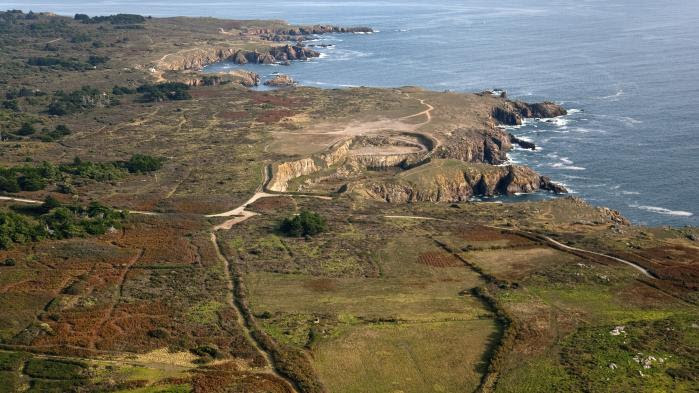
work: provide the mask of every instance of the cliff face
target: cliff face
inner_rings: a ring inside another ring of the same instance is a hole
[[[199,70],[205,66],[228,58],[236,53],[238,49],[232,48],[201,47],[182,51],[164,56],[157,62],[156,66],[160,71],[165,71]]]
[[[306,60],[310,58],[319,57],[321,53],[308,48],[296,45],[283,45],[285,46],[273,47],[264,52],[241,50],[237,51],[227,58],[237,64],[264,64],[285,63],[297,60]]]
[[[506,125],[521,125],[524,118],[551,118],[566,115],[567,111],[562,107],[554,103],[550,102],[535,103],[531,104],[520,101],[515,101],[503,100],[503,105],[494,107],[491,115],[499,124]]]
[[[271,47],[265,51],[255,51],[243,50],[235,48],[203,47],[185,50],[164,56],[156,63],[156,68],[162,71],[172,71],[199,70],[206,66],[220,61],[229,60],[237,64],[248,64],[246,63],[261,64],[286,63],[290,61],[301,60],[306,60],[314,57],[318,57],[320,53],[308,48],[300,46],[284,45],[285,46]]]
[[[423,201],[436,202],[455,202],[467,200],[475,195],[487,196],[502,195],[511,195],[517,193],[527,193],[542,189],[557,192],[565,192],[564,188],[552,183],[529,168],[518,166],[496,167],[487,165],[459,163],[453,160],[437,160],[422,167],[411,170],[391,181],[378,183],[374,182],[359,184],[350,188],[354,193],[373,199],[396,203],[417,202]]]
[[[455,159],[468,162],[496,164],[503,164],[507,159],[506,153],[511,149],[511,144],[509,134],[500,128],[493,127],[489,129],[459,129],[453,132],[444,144],[439,148],[435,154],[438,158]]]
[[[271,191],[283,192],[287,190],[289,181],[299,177],[309,175],[343,162],[347,157],[352,140],[346,140],[339,143],[331,148],[329,152],[315,155],[311,157],[274,164],[271,166],[271,177],[265,188]]]

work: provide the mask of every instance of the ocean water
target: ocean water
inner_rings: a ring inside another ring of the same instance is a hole
[[[55,12],[70,15],[79,12],[92,15],[125,12],[157,16],[208,16],[243,19],[266,18],[283,19],[300,24],[327,23],[339,25],[368,25],[379,31],[373,35],[325,35],[317,42],[335,45],[321,50],[322,58],[287,66],[245,66],[267,77],[279,71],[290,75],[303,84],[325,88],[352,86],[394,86],[415,85],[436,90],[473,91],[495,88],[506,89],[510,97],[530,101],[553,100],[572,110],[570,116],[544,121],[531,121],[511,132],[537,144],[537,151],[514,150],[510,160],[525,164],[569,187],[574,193],[592,203],[617,209],[636,223],[654,225],[699,225],[699,200],[699,86],[699,0],[503,0],[496,2],[484,0],[451,0],[432,2],[406,0],[362,1],[186,1],[112,0],[108,1],[28,0],[0,2],[0,8]],[[230,64],[217,64],[215,68],[236,67]],[[538,196],[518,196],[523,200]]]

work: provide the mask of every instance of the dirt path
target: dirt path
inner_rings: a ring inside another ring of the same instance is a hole
[[[126,279],[126,277],[131,268],[143,255],[145,251],[144,249],[138,249],[137,254],[130,259],[119,275],[118,280],[117,290],[115,294],[115,299],[111,303],[108,309],[99,321],[95,324],[90,337],[88,348],[92,349],[96,349],[96,342],[100,331],[111,319],[116,308],[123,296],[124,286]]]
[[[235,310],[236,316],[236,320],[248,342],[250,342],[257,351],[264,357],[266,364],[265,370],[285,383],[290,392],[298,393],[293,383],[288,379],[280,374],[274,366],[274,362],[272,357],[267,351],[263,349],[259,342],[255,339],[251,333],[250,328],[246,323],[241,309],[241,305],[234,299],[235,284],[231,272],[231,267],[228,259],[222,253],[214,230],[211,234],[211,240],[216,251],[217,256],[224,264],[224,273],[228,290],[227,295],[227,303]]]
[[[514,233],[522,233],[542,239],[551,244],[564,249],[604,257],[615,261],[620,262],[632,267],[640,272],[645,276],[652,279],[657,279],[648,270],[633,262],[616,257],[607,254],[578,248],[566,245],[555,240],[547,236],[538,234],[531,232],[495,226],[485,226],[494,229],[502,230]],[[431,217],[415,216],[385,215],[384,218],[401,218],[408,219],[431,220],[448,221],[443,219],[439,219]]]
[[[613,256],[608,254],[587,250],[566,245],[547,236],[527,231],[520,230],[495,226],[485,226],[487,227],[499,230],[503,230],[517,234],[523,234],[536,237],[545,241],[557,247],[568,251],[572,251],[599,256],[613,260],[628,265],[642,273],[645,277],[653,279],[658,279],[644,268],[636,263]]]
[[[422,123],[418,124],[418,126],[420,126],[428,124],[432,119],[431,113],[434,109],[434,108],[431,104],[426,103],[424,99],[418,99],[419,102],[423,105],[427,107],[427,109],[421,112],[411,115],[400,118],[399,120],[405,120],[423,115],[427,116],[426,117],[426,121]]]
[[[448,221],[447,220],[438,218],[419,216],[414,216],[394,215],[385,215],[382,217],[389,218],[407,219],[424,220],[444,221]]]
[[[1,196],[0,195],[0,200],[17,202],[31,204],[42,204],[43,202],[41,201],[28,199],[11,197]]]
[[[605,254],[593,251],[586,250],[574,247],[569,246],[561,243],[547,236],[541,236],[546,240],[560,247],[570,250],[600,256],[620,262],[628,265],[634,268],[642,273],[647,277],[653,279],[657,279],[648,270],[634,263],[620,258]]]

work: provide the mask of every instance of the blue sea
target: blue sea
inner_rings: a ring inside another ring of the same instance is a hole
[[[533,121],[511,132],[536,143],[538,151],[514,150],[510,160],[527,165],[565,185],[575,194],[592,203],[617,209],[637,224],[682,226],[699,224],[699,77],[699,0],[529,0],[365,1],[185,1],[113,0],[107,1],[29,0],[0,2],[0,8],[47,11],[70,15],[78,12],[93,15],[125,12],[156,16],[207,16],[242,19],[283,19],[299,24],[369,25],[377,30],[375,34],[323,36],[316,42],[335,45],[321,50],[322,58],[286,66],[245,66],[267,77],[280,71],[307,85],[328,88],[352,86],[392,86],[416,85],[435,90],[476,91],[495,88],[507,90],[510,97],[530,101],[553,100],[572,110],[568,116],[550,121]],[[236,67],[230,64],[217,64],[217,68]]]

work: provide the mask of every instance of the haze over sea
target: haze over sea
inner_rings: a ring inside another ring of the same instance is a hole
[[[327,88],[351,86],[395,86],[414,85],[437,90],[476,91],[495,88],[506,89],[510,97],[530,101],[553,100],[574,111],[568,116],[550,121],[533,121],[511,132],[538,144],[538,151],[515,150],[511,154],[512,161],[528,165],[566,186],[591,203],[616,209],[636,223],[655,225],[699,225],[699,94],[699,1],[691,0],[517,0],[375,1],[183,1],[113,0],[109,1],[29,0],[21,1],[0,1],[0,8],[96,15],[122,12],[156,16],[208,16],[239,19],[284,19],[296,24],[326,23],[345,26],[368,25],[380,31],[371,35],[339,35],[322,37],[319,42],[336,45],[322,50],[323,58],[287,66],[246,66],[266,77],[277,71],[290,75],[303,84]],[[514,196],[523,200],[542,196]],[[217,68],[236,67],[230,64],[218,64]]]

